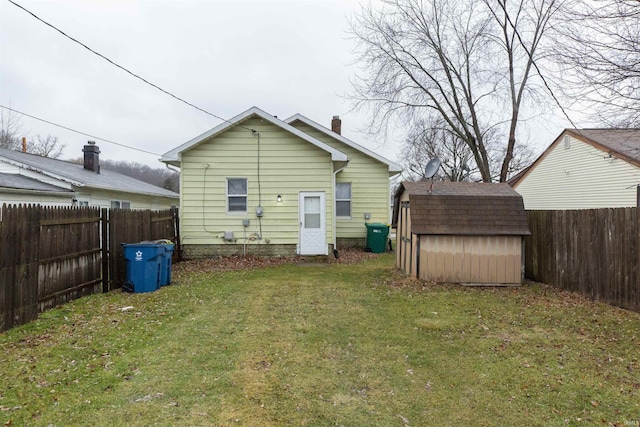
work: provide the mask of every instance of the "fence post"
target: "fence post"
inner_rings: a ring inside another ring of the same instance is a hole
[[[100,217],[101,219],[101,237],[102,259],[102,289],[103,293],[109,292],[111,287],[110,282],[109,255],[110,257],[109,244],[109,219],[108,214],[109,210],[106,208],[102,208]]]
[[[182,252],[180,235],[179,212],[178,208],[175,206],[171,206],[171,212],[173,217],[173,221],[175,241],[175,247],[177,255],[177,260],[182,262]]]

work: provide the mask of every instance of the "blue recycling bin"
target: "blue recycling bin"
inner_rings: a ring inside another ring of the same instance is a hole
[[[126,281],[122,288],[125,291],[137,293],[152,292],[160,288],[162,258],[165,251],[164,245],[156,243],[143,242],[134,244],[122,244],[124,251],[124,255],[126,262]]]
[[[174,249],[174,245],[172,241],[168,240],[159,240],[155,242],[161,244],[164,250],[161,257],[160,276],[160,286],[165,286],[171,283],[172,256]]]

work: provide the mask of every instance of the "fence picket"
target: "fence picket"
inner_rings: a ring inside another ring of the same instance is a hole
[[[610,209],[563,211],[528,211],[527,214],[532,235],[525,239],[525,277],[579,293],[585,296],[630,310],[640,311],[640,216],[637,208],[618,208]]]

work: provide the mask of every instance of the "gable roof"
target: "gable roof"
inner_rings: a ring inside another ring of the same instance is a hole
[[[616,129],[588,128],[586,129],[565,129],[543,153],[528,167],[510,179],[508,182],[512,187],[517,185],[534,168],[547,156],[550,151],[558,145],[566,134],[574,138],[592,146],[610,155],[621,159],[637,167],[640,167],[640,129]]]
[[[388,166],[391,173],[399,173],[403,171],[402,167],[396,163],[389,160],[348,139],[341,135],[300,114],[295,114],[284,121],[289,124],[290,124],[296,121],[302,122],[321,132],[322,132],[346,145],[351,147],[371,157]]]
[[[160,161],[177,166],[179,166],[182,153],[194,147],[208,139],[217,136],[232,127],[240,125],[243,122],[253,117],[258,117],[295,135],[325,151],[330,154],[332,161],[348,161],[347,155],[337,150],[317,139],[297,129],[285,122],[267,113],[259,108],[255,106],[247,110],[179,146],[169,151],[162,156]]]
[[[506,183],[435,182],[431,188],[431,182],[402,182],[396,193],[394,208],[394,224],[397,224],[400,195],[406,191],[409,197],[411,216],[411,232],[415,234],[448,235],[530,235],[522,197]]]
[[[59,160],[22,152],[0,148],[0,160],[22,168],[27,169],[70,184],[76,187],[83,187],[108,190],[179,199],[179,194],[127,176],[110,170],[101,169],[99,174],[85,169],[83,165],[67,161]]]

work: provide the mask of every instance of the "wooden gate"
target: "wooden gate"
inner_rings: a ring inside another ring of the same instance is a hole
[[[38,312],[42,312],[56,306],[81,297],[102,291],[102,262],[100,229],[101,213],[99,208],[58,208],[40,209],[40,227],[37,294]]]

